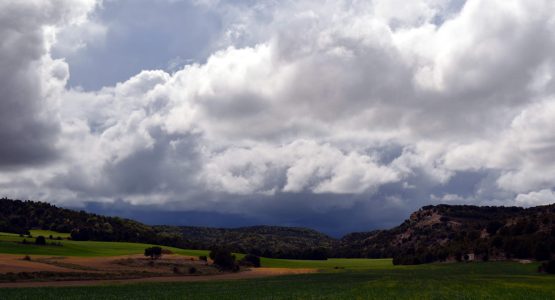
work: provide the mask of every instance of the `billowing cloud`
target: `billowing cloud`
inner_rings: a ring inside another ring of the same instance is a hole
[[[519,194],[516,199],[516,201],[519,205],[526,206],[532,206],[545,205],[552,204],[555,200],[555,195],[552,190],[546,189],[535,192],[531,192],[526,194]]]
[[[424,204],[437,202],[518,205],[549,202],[555,176],[555,104],[553,75],[555,71],[555,5],[550,1],[411,1],[304,1],[267,1],[246,2],[196,1],[192,3],[220,17],[224,29],[214,52],[201,62],[191,63],[172,73],[162,70],[144,70],[126,80],[91,92],[67,87],[68,65],[63,59],[52,59],[50,51],[57,32],[73,38],[72,30],[83,31],[82,22],[96,5],[85,1],[79,6],[46,10],[35,23],[8,19],[25,5],[11,2],[12,14],[3,16],[2,63],[9,66],[1,72],[5,94],[14,96],[2,99],[2,121],[14,126],[0,128],[0,139],[16,141],[4,147],[0,165],[25,164],[34,166],[7,170],[0,175],[0,190],[11,195],[75,204],[85,201],[123,202],[154,205],[166,203],[180,209],[241,213],[252,215],[278,213],[299,215],[279,206],[291,205],[291,201],[304,202],[306,215],[332,213],[336,208],[378,218],[376,210],[405,213]],[[38,40],[28,52],[13,50],[14,41],[34,39]],[[100,32],[109,45],[110,29],[95,21],[91,32]],[[72,55],[88,47],[83,39]],[[15,39],[12,32],[29,33]],[[61,48],[67,39],[58,39]]]
[[[87,12],[94,7],[94,1],[3,1],[0,5],[0,116],[0,168],[13,167],[44,162],[56,156],[55,145],[59,129],[55,104],[56,100],[51,97],[57,87],[63,87],[68,76],[67,66],[61,60],[52,60],[48,54],[49,49],[54,41],[52,34],[57,26],[63,24],[73,24],[79,22]]]

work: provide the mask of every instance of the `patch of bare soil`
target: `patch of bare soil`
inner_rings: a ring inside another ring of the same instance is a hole
[[[24,255],[0,254],[0,274],[4,273],[33,272],[44,271],[55,272],[66,272],[71,271],[65,268],[52,265],[46,265],[32,258],[31,260],[24,260]],[[36,258],[42,258],[41,256]]]
[[[298,269],[276,268],[256,268],[236,273],[221,273],[214,275],[186,276],[156,277],[151,277],[132,279],[102,280],[59,281],[49,282],[20,282],[0,283],[0,288],[19,287],[52,287],[75,286],[113,285],[148,282],[193,282],[219,280],[229,280],[250,279],[277,276],[299,274],[314,273],[318,271],[315,269]]]
[[[0,287],[53,286],[68,286],[106,284],[115,284],[131,282],[189,281],[224,280],[240,279],[316,272],[314,269],[259,268],[253,269],[244,269],[237,273],[224,273],[203,261],[190,257],[175,255],[165,255],[162,259],[152,260],[140,255],[109,257],[61,257],[33,256],[30,261],[24,260],[23,256],[2,254],[0,258]]]

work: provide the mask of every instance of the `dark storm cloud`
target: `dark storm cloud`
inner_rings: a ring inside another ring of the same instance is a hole
[[[59,128],[54,115],[47,113],[49,108],[41,93],[40,84],[41,79],[40,69],[42,55],[46,54],[42,25],[53,24],[55,20],[42,13],[41,8],[30,5],[10,5],[10,3],[0,5],[0,139],[0,168],[28,165],[44,162],[52,158],[55,154],[54,146]]]

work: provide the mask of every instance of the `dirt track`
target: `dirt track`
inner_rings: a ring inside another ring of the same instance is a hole
[[[28,281],[8,282],[0,283],[0,288],[17,287],[48,287],[106,285],[147,282],[192,282],[218,280],[230,280],[247,279],[274,276],[296,274],[313,273],[317,271],[316,269],[298,269],[276,268],[256,268],[236,273],[226,273],[207,275],[191,275],[175,276],[161,273],[160,276],[131,279],[111,279],[89,280],[47,281]],[[0,273],[35,272],[43,271],[60,272],[75,272],[75,269],[38,262],[41,260],[50,259],[46,256],[33,256],[31,261],[23,260],[21,255],[16,255],[0,254]],[[121,268],[110,263],[116,259],[129,258],[134,258],[138,256],[124,256],[122,257],[94,257],[90,258],[74,257],[63,258],[63,261],[69,264],[90,268],[115,271]],[[82,270],[82,272],[97,272],[93,271]],[[184,257],[174,256],[175,259]]]

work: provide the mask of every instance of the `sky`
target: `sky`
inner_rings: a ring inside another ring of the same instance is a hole
[[[46,201],[55,205],[132,218],[151,224],[192,225],[233,227],[261,224],[310,227],[337,237],[348,232],[394,227],[423,205],[446,203],[527,207],[555,203],[555,2],[550,0],[336,0],[257,0],[224,1],[220,0],[0,0],[0,196]]]

